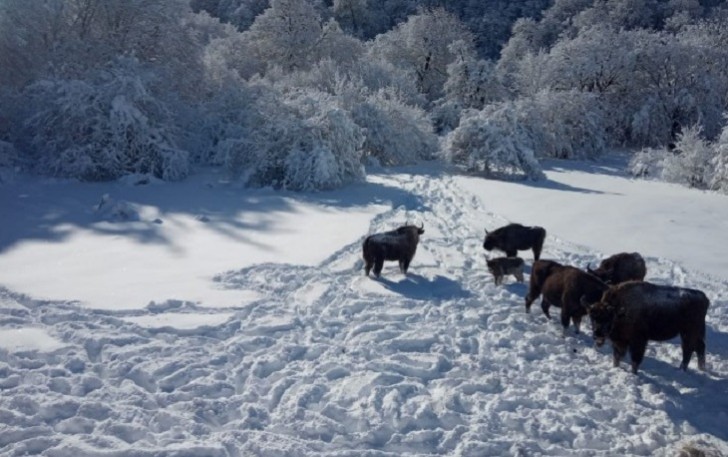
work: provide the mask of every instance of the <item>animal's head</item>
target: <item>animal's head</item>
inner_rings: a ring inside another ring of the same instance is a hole
[[[604,301],[604,296],[599,302],[592,304],[587,303],[585,297],[581,297],[581,303],[587,310],[590,318],[593,338],[597,347],[601,347],[605,342],[611,331],[617,314],[615,307],[606,301]]]
[[[424,233],[424,222],[419,227],[414,225],[410,225],[408,224],[400,227],[396,229],[397,234],[401,235],[405,235],[409,234],[414,236],[417,238]]]
[[[490,232],[485,228],[485,236],[483,244],[484,249],[489,251],[497,247],[498,243],[498,234],[495,232]]]

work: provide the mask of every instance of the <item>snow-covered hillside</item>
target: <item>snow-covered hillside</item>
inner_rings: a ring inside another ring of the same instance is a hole
[[[0,210],[6,217],[0,235],[0,444],[1,455],[156,457],[505,455],[677,455],[684,447],[728,455],[728,271],[721,227],[728,219],[725,197],[657,183],[629,181],[611,165],[550,163],[545,184],[504,183],[447,174],[435,166],[370,174],[365,183],[330,193],[294,194],[244,190],[210,177],[165,185],[42,183],[19,178],[0,184]],[[638,376],[630,373],[627,364],[612,369],[610,347],[595,349],[588,334],[562,336],[557,319],[547,320],[537,307],[526,315],[523,302],[527,286],[509,278],[498,288],[484,267],[483,229],[503,225],[507,220],[542,225],[549,230],[543,256],[582,267],[618,250],[640,250],[646,256],[649,281],[699,288],[712,300],[707,320],[708,372],[678,370],[680,342],[650,343]],[[360,246],[365,234],[387,230],[405,222],[424,223],[425,232],[407,277],[400,274],[395,263],[386,263],[381,280],[365,278]]]

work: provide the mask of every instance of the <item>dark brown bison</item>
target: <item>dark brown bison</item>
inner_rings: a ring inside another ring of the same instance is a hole
[[[603,260],[597,269],[592,270],[588,264],[587,269],[588,272],[598,277],[608,284],[617,284],[631,280],[643,280],[646,274],[646,265],[642,256],[638,253],[629,253],[623,252],[611,256]]]
[[[575,332],[579,334],[582,317],[587,314],[587,309],[583,302],[592,303],[599,300],[603,293],[610,287],[594,276],[572,266],[551,265],[550,272],[544,279],[540,292],[542,296],[541,306],[545,315],[550,318],[549,307],[554,306],[562,308],[560,318],[564,334],[566,334],[570,321],[574,324]],[[538,296],[538,292],[531,293],[530,289],[526,299],[526,309],[528,313],[532,303]]]
[[[498,285],[502,284],[504,277],[508,275],[514,275],[519,282],[523,282],[524,280],[523,272],[525,263],[523,259],[519,257],[497,257],[499,258],[487,259],[486,257],[486,262],[489,272],[493,275],[495,284]]]
[[[505,252],[507,257],[517,257],[517,250],[525,250],[532,249],[535,261],[539,259],[547,231],[541,227],[527,227],[516,223],[512,223],[490,232],[486,229],[486,234],[483,245],[483,248],[488,251],[495,249]]]
[[[419,227],[412,225],[405,225],[391,231],[371,235],[366,238],[363,244],[363,256],[365,263],[365,275],[369,276],[370,271],[374,266],[374,273],[377,278],[380,276],[384,261],[398,261],[401,273],[406,274],[409,266],[415,254],[419,240],[419,236],[424,233],[423,224]]]
[[[613,361],[616,368],[629,348],[632,372],[636,373],[643,359],[648,340],[659,341],[668,340],[680,335],[683,355],[680,368],[686,371],[693,352],[697,352],[698,366],[701,370],[705,370],[705,319],[710,302],[703,292],[693,289],[651,284],[647,282],[637,281],[629,281],[609,288],[597,303],[590,305],[585,301],[589,311],[594,339],[597,346],[602,346],[607,338],[611,341],[613,349]]]
[[[533,263],[529,280],[529,290],[526,296],[526,313],[530,312],[531,304],[540,296],[545,280],[554,270],[562,268],[564,266],[556,261],[540,259],[542,260],[537,260]]]

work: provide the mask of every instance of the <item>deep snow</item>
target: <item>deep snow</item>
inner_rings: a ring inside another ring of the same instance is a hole
[[[0,212],[6,216],[0,231],[0,447],[1,455],[94,456],[463,455],[676,455],[685,445],[728,455],[728,266],[723,242],[728,215],[726,197],[661,183],[633,181],[622,176],[618,161],[598,163],[550,162],[546,183],[509,183],[445,174],[437,165],[371,173],[367,182],[334,192],[298,194],[242,189],[209,173],[179,184],[82,184],[18,177],[0,182]],[[588,335],[562,335],[556,318],[548,322],[537,307],[527,315],[522,302],[527,288],[510,278],[497,288],[485,268],[482,233],[508,221],[543,225],[549,231],[543,257],[581,266],[621,250],[638,250],[646,256],[649,281],[700,288],[712,301],[708,316],[708,371],[679,372],[680,342],[650,343],[638,376],[630,374],[627,363],[612,369],[609,347],[595,349]],[[380,281],[363,277],[360,245],[366,234],[391,229],[406,221],[425,224],[425,233],[407,277],[401,276],[395,263],[386,263]]]

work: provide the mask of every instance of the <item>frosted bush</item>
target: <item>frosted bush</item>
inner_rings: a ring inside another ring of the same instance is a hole
[[[226,158],[227,168],[235,174],[244,178],[250,185],[302,190],[332,189],[364,178],[362,159],[363,130],[353,121],[349,113],[339,107],[336,97],[313,90],[287,95],[276,95],[273,91],[257,99],[258,117],[250,117],[246,135],[236,138],[229,138],[220,143],[219,150]]]
[[[724,193],[728,193],[728,126],[724,126],[721,134],[715,145],[715,154],[711,161],[712,171],[712,177],[709,185],[711,189],[718,190]]]
[[[134,63],[121,61],[107,71],[96,72],[84,80],[46,80],[35,83],[29,87],[25,94],[34,114],[24,122],[26,137],[41,172],[93,181],[115,179],[129,173],[147,173],[166,180],[176,180],[184,178],[189,173],[188,154],[176,148],[173,139],[175,129],[173,120],[162,103],[148,91],[143,76]]]
[[[684,184],[690,187],[707,188],[712,179],[712,172],[711,161],[714,155],[714,151],[710,144],[701,137],[701,130],[698,126],[685,128],[678,138],[675,148],[675,154],[666,155],[663,165],[662,178],[668,181]]]
[[[419,108],[404,104],[396,95],[384,90],[380,90],[366,97],[360,102],[350,107],[352,116],[356,123],[366,131],[366,137],[363,148],[366,156],[374,159],[383,165],[396,165],[413,164],[420,160],[434,158],[438,149],[438,140],[433,130],[432,124],[426,112]]]
[[[470,170],[480,170],[492,175],[523,175],[534,180],[543,179],[544,175],[534,153],[536,144],[534,134],[520,122],[511,103],[487,106],[484,110],[465,112],[459,126],[445,138],[444,145],[445,155],[454,163],[465,165]]]
[[[670,152],[663,148],[645,148],[634,154],[629,163],[628,167],[628,171],[633,177],[651,178],[655,179],[662,176],[663,159]]]
[[[663,180],[701,189],[713,189],[725,192],[728,188],[728,135],[725,128],[719,140],[714,145],[702,138],[700,126],[693,126],[687,128],[680,134],[673,150],[645,148],[637,154],[630,160],[629,171],[633,176],[658,178]]]
[[[534,133],[537,137],[537,155],[558,158],[590,158],[603,154],[607,147],[606,122],[598,97],[594,94],[572,90],[563,92],[555,91],[541,91],[532,98],[521,99],[514,105],[517,113]]]

